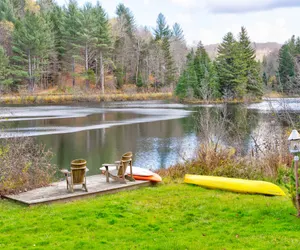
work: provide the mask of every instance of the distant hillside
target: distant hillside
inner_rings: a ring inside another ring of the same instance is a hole
[[[263,57],[263,56],[267,55],[266,56],[273,52],[278,51],[281,47],[283,45],[273,42],[269,42],[265,43],[252,43],[253,48],[257,49],[256,50],[256,59],[262,61]],[[217,54],[217,48],[219,44],[213,44],[209,45],[206,45],[205,48],[211,58],[215,58]]]

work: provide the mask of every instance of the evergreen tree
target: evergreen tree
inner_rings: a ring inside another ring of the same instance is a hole
[[[237,43],[232,33],[230,32],[224,36],[223,41],[218,47],[218,55],[216,59],[217,65],[217,70],[219,78],[221,94],[226,97],[237,97],[236,88],[236,79],[237,75],[236,68],[236,63]]]
[[[98,1],[93,11],[95,22],[95,30],[94,36],[97,40],[96,41],[97,60],[95,61],[100,63],[99,64],[99,73],[100,77],[98,78],[97,73],[96,75],[96,85],[98,84],[98,80],[97,79],[99,79],[100,83],[102,92],[103,95],[104,93],[104,78],[105,80],[104,73],[104,55],[111,47],[111,40],[107,15],[102,7]],[[96,74],[98,71],[97,69],[98,65],[96,62]]]
[[[34,12],[27,10],[25,14],[24,18],[16,23],[15,28],[13,35],[13,49],[14,53],[13,60],[18,71],[19,71],[18,76],[27,75],[29,91],[34,91],[35,82],[40,79],[42,75],[43,65],[47,64],[48,62],[50,52],[53,48],[53,37],[50,25],[46,21],[39,12],[35,12],[36,10],[34,8]]]
[[[118,17],[122,23],[122,25],[121,27],[123,32],[125,32],[131,38],[133,38],[135,30],[135,20],[133,15],[130,9],[123,4],[121,3],[117,6],[116,11],[116,13]]]
[[[197,48],[194,61],[195,69],[197,77],[197,85],[194,89],[194,93],[196,97],[207,100],[209,98],[215,98],[218,96],[219,88],[218,84],[217,75],[214,64],[210,59],[201,41],[200,41],[197,47]]]
[[[269,85],[268,84],[268,80],[266,72],[263,72],[262,80],[265,86]]]
[[[252,94],[256,96],[262,96],[262,83],[260,75],[259,66],[255,59],[256,55],[255,54],[255,50],[252,48],[250,39],[248,36],[246,29],[243,26],[239,35],[238,52],[237,50],[236,67],[238,74],[236,79],[236,83],[239,96],[242,97],[247,93]]]
[[[195,55],[195,61],[194,59],[196,74],[197,74],[198,84],[200,86],[201,79],[205,78],[204,77],[209,64],[211,62],[209,57],[201,41],[200,41],[197,46],[197,49]]]
[[[173,57],[171,53],[170,46],[170,40],[171,32],[168,25],[167,26],[166,20],[163,14],[159,13],[157,20],[157,26],[154,32],[156,42],[160,45],[163,52],[163,57],[164,61],[162,67],[161,67],[163,71],[163,82],[162,80],[163,85],[169,86],[174,88],[175,77],[175,73],[176,69],[175,69]]]
[[[76,0],[70,0],[68,5],[65,11],[65,15],[63,28],[63,32],[64,42],[63,46],[66,50],[66,60],[67,66],[71,64],[72,78],[72,82],[74,87],[76,83],[76,76],[75,72],[76,60],[81,59],[80,54],[81,45],[80,43],[80,39],[82,35],[82,18],[83,20],[82,14],[79,9]]]
[[[176,41],[184,42],[185,38],[184,37],[183,31],[179,24],[177,23],[175,23],[172,28],[172,34]]]
[[[175,70],[173,58],[170,51],[170,43],[168,38],[166,37],[164,37],[162,41],[162,49],[164,53],[164,62],[165,60],[164,69],[165,67],[164,74],[164,80],[165,78],[164,84],[167,86],[173,86],[173,85],[175,78]]]
[[[66,50],[66,45],[64,41],[64,29],[65,13],[61,7],[57,5],[54,5],[49,12],[49,19],[52,25],[52,27],[54,38],[54,44],[55,52],[57,56],[57,62],[54,63],[58,65],[57,66],[56,68],[57,72],[62,72],[63,70],[63,58],[65,54]]]
[[[16,20],[13,9],[13,5],[12,5],[11,1],[7,0],[2,0],[4,1],[0,1],[0,46],[2,46],[6,52],[7,55],[11,56],[12,53],[11,38],[14,27],[14,22],[15,24]]]
[[[187,56],[187,64],[186,68],[183,73],[180,77],[175,90],[175,94],[181,99],[183,99],[189,97],[194,97],[194,89],[197,88],[197,77],[195,69],[194,57],[194,53],[192,50]]]
[[[86,81],[86,87],[88,90],[90,83],[89,72],[90,66],[94,57],[93,58],[93,53],[95,49],[97,41],[97,39],[95,36],[96,31],[95,22],[95,17],[96,17],[93,12],[93,8],[91,4],[89,3],[88,3],[84,5],[82,12],[82,28],[80,36],[80,42],[82,45],[84,52],[85,77]]]
[[[288,44],[284,44],[281,48],[279,52],[279,66],[278,70],[279,78],[279,82],[283,91],[287,92],[289,91],[289,87],[288,84],[289,80],[295,76],[295,69],[294,58],[291,52]]]
[[[130,9],[124,6],[124,4],[119,4],[116,9],[117,19],[117,26],[118,32],[115,41],[114,55],[115,55],[114,59],[116,67],[115,71],[117,78],[117,88],[122,88],[123,84],[127,81],[127,76],[135,76],[135,72],[136,66],[135,68],[136,60],[135,62],[136,57],[135,48],[136,41],[135,34],[136,29],[134,17]]]
[[[180,75],[179,80],[176,86],[175,91],[175,95],[180,98],[178,99],[183,99],[187,97],[188,91],[188,87],[186,81],[186,71],[185,71]]]
[[[161,40],[166,37],[167,37],[168,39],[171,34],[171,32],[169,26],[167,24],[165,17],[162,13],[159,13],[158,17],[156,21],[157,26],[156,27],[154,30],[155,41],[160,40]]]
[[[13,9],[13,6],[10,0],[1,0],[0,3],[0,22],[5,20],[6,21],[10,22],[15,23],[16,20],[15,17]]]
[[[2,91],[3,87],[6,87],[13,83],[13,81],[11,75],[11,70],[9,66],[9,59],[6,55],[3,47],[0,46],[0,88]]]

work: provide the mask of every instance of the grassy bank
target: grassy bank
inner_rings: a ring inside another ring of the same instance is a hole
[[[172,93],[169,92],[165,93],[146,93],[124,94],[107,94],[103,95],[95,94],[57,94],[53,95],[49,94],[41,95],[43,94],[37,95],[21,95],[13,96],[9,95],[0,97],[0,104],[57,104],[85,102],[98,102],[121,101],[130,101],[153,100],[167,100],[172,98]]]
[[[169,184],[100,197],[83,200],[65,204],[46,205],[29,208],[5,201],[0,201],[0,248],[5,249],[17,249],[22,248],[33,249],[235,249],[299,249],[300,245],[299,233],[300,229],[300,220],[292,215],[295,211],[288,197],[270,197],[254,195],[245,195],[213,190],[207,190],[199,187],[182,184]]]

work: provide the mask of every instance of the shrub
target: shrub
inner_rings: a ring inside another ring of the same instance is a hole
[[[263,147],[260,148],[260,151],[254,152],[251,151],[245,155],[238,154],[235,148],[207,142],[200,145],[193,159],[187,160],[183,163],[179,163],[167,169],[162,169],[157,172],[162,176],[174,180],[179,178],[183,178],[185,174],[211,175],[258,180],[271,180],[275,182],[279,182],[282,181],[286,183],[289,182],[287,175],[290,171],[292,163],[292,157],[288,151],[286,142],[283,135],[279,135],[275,138],[276,144],[272,141],[263,141]]]
[[[0,159],[1,163],[0,180],[0,195],[15,193],[22,191],[25,191],[39,187],[45,186],[55,180],[56,166],[51,164],[51,160],[53,155],[51,151],[45,149],[45,146],[40,144],[35,144],[34,138],[24,138],[16,138],[2,139],[0,142]]]

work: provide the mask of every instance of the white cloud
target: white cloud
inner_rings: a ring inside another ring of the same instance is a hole
[[[150,0],[144,0],[144,4],[147,5],[149,4]]]
[[[179,24],[191,24],[193,22],[191,14],[187,13],[179,13],[178,15],[177,13],[176,19]]]
[[[192,7],[197,5],[197,1],[195,0],[169,0],[173,3],[184,7]]]
[[[298,0],[250,0],[252,1],[246,0],[225,0],[227,1],[221,0],[206,0],[207,4],[207,7],[211,12],[216,13],[240,13],[271,10],[273,9],[289,7],[300,7],[300,1]]]
[[[203,0],[199,1],[195,0],[168,0],[172,3],[180,6],[188,8],[197,7],[197,10],[204,8],[213,13],[243,13],[250,12],[263,11],[281,8],[296,7],[300,7],[300,0]]]
[[[287,28],[286,22],[284,18],[278,18],[271,22],[270,22],[263,21],[255,22],[253,26],[249,26],[248,28],[248,32],[252,40],[256,42],[265,42],[270,41],[268,42],[276,41],[280,43],[282,43],[288,39],[293,35],[291,31]]]

